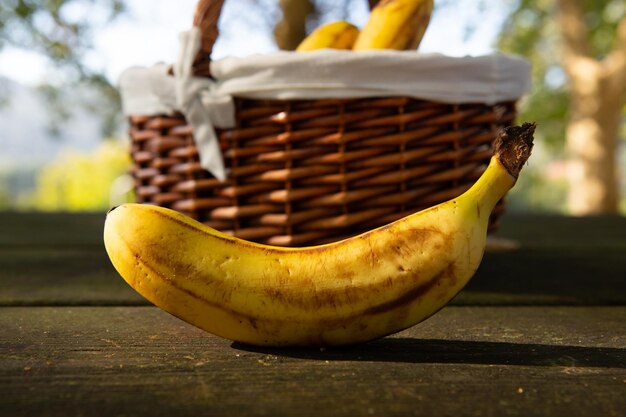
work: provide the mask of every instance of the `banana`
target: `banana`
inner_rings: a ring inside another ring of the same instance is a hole
[[[339,49],[351,49],[359,33],[359,29],[354,25],[346,21],[337,21],[320,26],[304,39],[296,49],[297,52],[303,52],[326,48]]]
[[[495,153],[484,173],[470,189],[456,198],[355,237],[325,245],[297,248],[276,247],[249,242],[219,232],[175,211],[150,205],[124,204],[108,212],[104,228],[104,243],[112,263],[129,285],[158,307],[206,331],[234,341],[262,346],[320,346],[353,344],[383,337],[414,325],[430,316],[446,305],[466,284],[479,266],[484,250],[489,215],[497,202],[513,185],[532,148],[534,125],[527,123],[520,127],[509,127],[498,135]]]
[[[354,45],[353,50],[387,49],[406,50],[417,49],[427,28],[434,5],[434,0],[381,0],[372,10],[366,24],[361,31]]]

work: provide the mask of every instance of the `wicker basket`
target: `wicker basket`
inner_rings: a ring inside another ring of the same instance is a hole
[[[489,105],[478,103],[454,105],[401,97],[383,98],[310,100],[257,100],[236,98],[236,127],[218,132],[226,166],[229,170],[227,181],[219,181],[201,167],[191,128],[182,116],[130,116],[130,131],[137,201],[172,208],[219,230],[248,240],[282,246],[299,246],[325,243],[366,231],[454,197],[470,187],[484,170],[492,154],[492,142],[498,129],[511,124],[515,117],[515,102],[505,102]],[[201,0],[193,23],[203,31],[203,45],[194,67],[196,75],[208,76],[208,61],[217,33],[217,19],[223,1]],[[491,229],[495,227],[505,205],[501,201],[491,217]]]

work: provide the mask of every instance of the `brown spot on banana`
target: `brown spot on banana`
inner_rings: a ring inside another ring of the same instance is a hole
[[[185,288],[156,269],[151,266],[148,262],[144,261],[142,257],[137,253],[136,256],[142,267],[148,270],[155,277],[159,279],[164,283],[189,296],[203,303],[222,310],[230,314],[235,317],[239,318],[240,322],[245,320],[252,325],[256,325],[258,318],[250,315],[240,313],[228,307],[227,305],[209,300],[196,293]]]
[[[254,247],[259,246],[253,243],[243,240],[235,240],[229,236],[221,233],[210,233],[194,225],[174,217],[175,213],[174,212],[166,214],[157,210],[151,210],[152,214],[156,215],[192,231],[220,240],[224,243],[227,243],[233,245]],[[180,214],[181,218],[184,215]]]
[[[248,321],[250,325],[253,329],[258,330],[257,321],[257,319],[256,318],[248,317]]]
[[[415,248],[424,245],[424,242],[436,235],[441,236],[441,240],[450,239],[450,237],[434,228],[408,230],[405,236],[392,237],[393,244],[386,245],[379,242],[379,247],[372,247],[371,240],[362,238],[358,243],[362,245],[364,250],[360,251],[363,258],[355,264],[368,265],[371,271],[385,260],[395,266],[396,270],[401,270],[403,274],[394,274],[366,284],[352,285],[352,277],[356,275],[354,259],[350,258],[344,258],[339,262],[331,262],[330,270],[326,270],[323,264],[316,265],[324,274],[343,282],[342,287],[322,288],[315,288],[315,277],[305,278],[300,277],[297,287],[289,286],[290,280],[285,272],[289,266],[273,268],[272,272],[275,277],[285,277],[277,280],[285,285],[268,286],[263,289],[263,293],[273,302],[278,303],[287,308],[296,308],[301,311],[318,311],[322,308],[337,310],[344,306],[351,305],[367,298],[374,299],[376,294],[389,294],[388,289],[395,286],[400,291],[410,288],[419,279],[417,272],[413,270],[404,257],[417,252]],[[326,248],[328,258],[342,258],[330,249]],[[445,244],[434,242],[433,247],[442,249]],[[310,291],[302,290],[309,287]],[[314,269],[311,274],[317,274]],[[341,246],[334,248],[340,250]],[[375,276],[379,274],[372,272]]]
[[[419,284],[403,294],[403,295],[397,298],[366,309],[361,314],[370,315],[381,314],[413,302],[427,293],[440,283],[442,277],[446,276],[449,266],[446,269],[433,277],[432,279],[424,283]]]
[[[395,33],[391,41],[391,45],[396,45],[396,49],[405,49],[405,50],[417,48],[419,42],[414,41],[421,29],[421,24],[428,24],[429,16],[428,19],[424,16],[424,11],[422,7],[414,9],[412,13],[406,16],[402,22],[398,24],[398,28]],[[412,30],[407,30],[409,28]]]

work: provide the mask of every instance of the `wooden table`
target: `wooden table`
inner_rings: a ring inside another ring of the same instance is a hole
[[[356,347],[324,349],[263,349],[236,344],[205,333],[149,305],[123,282],[110,265],[101,241],[104,214],[0,214],[0,416],[200,416],[204,415],[313,416],[618,416],[626,416],[626,219],[506,216],[498,236],[517,239],[523,247],[513,252],[487,253],[477,275],[451,305],[423,323],[396,335]]]

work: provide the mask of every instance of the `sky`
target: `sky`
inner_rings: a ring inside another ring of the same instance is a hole
[[[114,84],[123,71],[132,66],[150,66],[158,62],[173,62],[177,53],[178,33],[189,28],[197,0],[128,0],[128,13],[109,24],[98,28],[94,33],[94,51],[87,56],[87,66],[103,71]],[[419,49],[424,52],[437,52],[452,56],[481,55],[494,52],[494,43],[498,30],[506,16],[506,2],[499,0],[485,0],[483,9],[477,9],[475,0],[458,0],[453,7],[439,7],[435,13]],[[245,56],[257,53],[265,53],[277,50],[266,25],[256,13],[245,12],[251,9],[244,7],[252,0],[226,0],[222,16],[228,24],[215,46],[213,58],[217,59],[229,56]],[[25,85],[38,85],[46,76],[47,60],[33,52],[7,47],[0,52],[0,74]],[[361,27],[367,20],[366,0],[362,0],[363,8],[355,8],[348,20]],[[90,15],[87,11],[78,9],[72,12],[78,17]],[[476,25],[468,34],[467,28]]]

